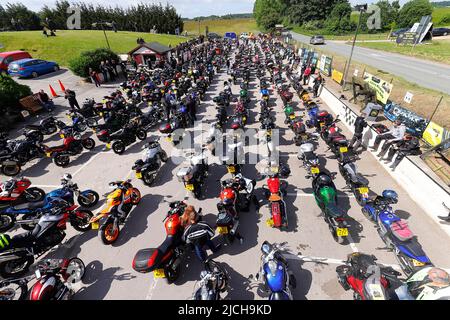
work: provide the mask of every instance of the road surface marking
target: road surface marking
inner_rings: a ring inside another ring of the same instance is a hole
[[[74,173],[71,175],[74,177],[83,169],[89,164],[97,157],[98,157],[101,153],[102,155],[104,150],[105,152],[106,148],[105,146],[103,149],[92,157],[84,164]]]
[[[153,281],[152,285],[150,285],[149,289],[146,296],[145,300],[151,300],[153,293],[153,292],[156,287],[158,280],[158,279],[155,280],[152,276],[150,279],[152,283]]]
[[[59,185],[37,185],[33,184],[32,186],[34,187],[41,188],[49,188],[54,189],[61,188],[61,186]]]

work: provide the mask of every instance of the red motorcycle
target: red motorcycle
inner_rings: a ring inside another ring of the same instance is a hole
[[[181,268],[181,263],[187,249],[186,245],[181,240],[183,232],[180,218],[183,214],[187,205],[183,202],[180,201],[171,203],[169,211],[163,222],[165,222],[166,238],[162,244],[157,248],[148,248],[139,250],[134,257],[132,264],[132,268],[137,272],[144,273],[153,272],[154,278],[166,278],[169,284],[170,284],[177,280],[179,276]],[[201,213],[201,208],[198,212]]]
[[[46,193],[42,189],[34,187],[30,188],[31,182],[29,179],[22,177],[20,180],[12,179],[3,183],[0,183],[0,208],[6,206],[17,205],[26,202],[38,202],[44,199]],[[11,190],[10,192],[6,192],[6,190]]]
[[[271,218],[267,220],[267,225],[276,228],[283,229],[287,229],[288,225],[288,220],[286,210],[286,206],[282,196],[285,194],[285,183],[282,187],[283,182],[280,181],[279,172],[279,167],[274,166],[269,168],[266,174],[269,177],[267,181],[267,185],[262,186],[265,190],[266,196],[269,202],[269,209],[271,216]]]
[[[92,150],[95,146],[95,141],[91,138],[81,138],[81,134],[75,133],[73,129],[64,129],[60,132],[60,136],[63,140],[63,144],[58,146],[53,147],[49,147],[43,143],[41,146],[47,157],[52,158],[54,162],[57,166],[64,167],[68,165],[70,161],[70,156],[81,154],[84,148],[88,150]]]
[[[339,265],[336,269],[338,281],[346,291],[352,289],[354,300],[399,300],[394,290],[400,287],[403,283],[397,278],[402,275],[391,267],[380,266],[375,262],[377,257],[357,252],[349,255],[345,265]]]
[[[82,260],[78,258],[70,258],[72,259],[45,260],[44,263],[39,265],[35,273],[37,281],[30,290],[29,300],[70,300],[75,293],[72,287],[72,284],[79,282],[83,277],[85,273],[85,266]]]
[[[289,86],[280,84],[280,85],[277,86],[278,95],[279,94],[284,104],[285,105],[291,102],[294,96],[294,94],[293,93],[289,91]]]

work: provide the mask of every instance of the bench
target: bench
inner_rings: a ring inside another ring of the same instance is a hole
[[[30,96],[28,96],[19,100],[20,103],[23,108],[32,114],[35,114],[43,109],[43,108],[40,103],[38,96],[38,94],[37,93]]]

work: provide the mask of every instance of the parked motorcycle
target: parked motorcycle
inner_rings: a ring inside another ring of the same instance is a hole
[[[165,223],[166,237],[163,243],[157,248],[153,248],[141,249],[136,253],[132,263],[132,267],[136,272],[145,273],[153,272],[154,278],[166,278],[169,284],[170,284],[177,280],[181,271],[181,264],[188,249],[188,246],[181,241],[183,230],[180,218],[183,214],[187,205],[183,202],[180,201],[171,203],[169,212],[163,221]]]
[[[30,187],[32,182],[28,179],[23,177],[18,179],[11,179],[5,182],[0,182],[0,208],[17,205],[21,204],[25,202],[37,202],[42,200],[45,196],[45,191],[39,188],[35,187]],[[10,190],[7,193],[6,190]]]
[[[117,154],[124,154],[126,147],[136,142],[136,138],[142,141],[147,138],[147,132],[143,130],[143,129],[139,127],[137,122],[133,121],[125,126],[124,128],[115,133],[110,136],[109,143],[105,146],[109,149],[110,148]]]
[[[267,241],[265,241],[261,247],[261,252],[262,250],[260,271],[259,271],[256,276],[257,281],[261,276],[266,289],[270,293],[269,300],[293,300],[292,289],[296,289],[296,279],[293,273],[289,270],[287,261],[283,254],[287,243],[275,244],[271,244]]]
[[[40,121],[39,125],[26,125],[25,128],[25,134],[29,134],[32,132],[36,132],[42,137],[38,140],[42,142],[44,134],[45,135],[50,135],[56,132],[58,129],[56,125],[56,119],[53,117],[48,117]]]
[[[315,200],[321,210],[332,234],[334,239],[340,244],[344,244],[348,239],[349,233],[348,229],[349,225],[346,220],[347,218],[347,214],[343,209],[338,206],[337,195],[337,190],[332,180],[335,176],[335,173],[330,175],[324,172],[320,172],[313,180],[312,184]],[[312,175],[308,175],[307,178],[312,178]]]
[[[161,162],[167,162],[168,158],[167,153],[162,149],[158,139],[146,144],[144,147],[144,155],[143,159],[137,160],[132,168],[135,172],[136,178],[142,180],[145,185],[150,186],[153,184],[159,171],[161,167]]]
[[[267,184],[263,186],[264,192],[265,190],[265,195],[269,202],[269,210],[271,217],[266,222],[268,226],[282,230],[286,230],[288,227],[288,219],[286,210],[286,206],[285,202],[283,198],[286,194],[286,190],[287,184],[285,181],[280,181],[280,176],[286,176],[286,174],[281,174],[279,165],[270,165],[264,174],[268,177]]]
[[[120,224],[123,224],[134,206],[138,205],[141,199],[141,194],[139,190],[133,187],[130,180],[125,181],[120,181],[112,182],[108,185],[115,190],[105,195],[107,198],[106,205],[102,211],[97,215],[93,217],[90,221],[93,230],[98,230],[98,235],[103,244],[110,245],[117,241],[120,233]]]
[[[358,172],[355,162],[356,158],[354,157],[344,157],[339,160],[339,170],[341,174],[347,183],[347,187],[351,189],[354,195],[356,200],[360,206],[365,206],[366,202],[369,197],[369,181],[363,176]]]
[[[28,232],[17,235],[12,238],[5,234],[2,236],[3,240],[2,248],[0,248],[0,276],[7,278],[16,277],[26,273],[37,257],[41,256],[55,246],[61,243],[65,236],[66,223],[69,221],[76,231],[85,232],[91,229],[89,221],[93,214],[87,210],[77,210],[77,206],[68,206],[67,201],[61,201],[40,218],[33,230]]]
[[[387,248],[393,251],[405,274],[409,275],[426,266],[431,265],[431,261],[423,250],[417,239],[408,226],[407,221],[400,218],[395,214],[391,205],[397,203],[398,199],[397,193],[392,190],[384,190],[381,196],[376,197],[372,200],[367,201],[365,206],[362,209],[363,214],[368,218],[377,224],[377,230],[381,238],[385,243]]]
[[[208,162],[208,158],[204,152],[204,148],[201,153],[197,154],[193,153],[189,153],[186,155],[189,159],[190,165],[189,167],[181,167],[177,173],[177,177],[180,182],[183,182],[185,188],[195,199],[199,199],[201,195],[204,183],[208,175],[209,167]]]
[[[228,286],[229,278],[228,274],[222,266],[218,263],[211,259],[208,259],[204,265],[205,269],[200,274],[201,279],[198,283],[198,289],[194,290],[193,300],[203,300],[207,301],[216,300],[221,300],[220,294],[226,292]]]
[[[395,290],[402,286],[402,282],[398,277],[402,275],[391,267],[382,266],[376,263],[376,257],[372,255],[368,255],[363,253],[356,252],[349,254],[345,265],[339,265],[336,269],[338,281],[346,291],[352,289],[354,300],[399,300]]]

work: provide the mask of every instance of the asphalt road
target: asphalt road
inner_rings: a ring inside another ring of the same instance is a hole
[[[63,173],[70,172],[81,189],[93,188],[101,195],[109,191],[108,182],[129,177],[143,195],[142,201],[130,214],[122,229],[119,240],[112,246],[102,245],[95,230],[80,234],[68,225],[66,241],[45,257],[80,257],[87,264],[87,272],[74,299],[150,299],[154,300],[189,299],[192,295],[195,282],[199,277],[201,266],[193,253],[187,258],[182,269],[182,275],[175,284],[170,285],[163,279],[154,279],[152,274],[141,274],[134,271],[131,266],[134,255],[141,248],[158,246],[166,238],[162,221],[168,209],[168,201],[182,200],[187,196],[181,184],[176,178],[176,173],[182,165],[169,161],[163,167],[154,187],[147,187],[134,178],[131,168],[134,161],[140,158],[143,142],[139,142],[127,148],[125,154],[120,156],[104,149],[104,145],[95,139],[98,145],[93,152],[86,152],[74,159],[67,168],[58,168],[48,158],[27,165],[23,174],[31,179],[33,183],[49,191],[56,188]],[[249,279],[250,274],[254,274],[259,270],[260,247],[265,240],[278,243],[288,241],[290,252],[289,266],[296,276],[298,285],[293,293],[295,299],[328,300],[352,299],[351,293],[344,291],[337,281],[335,269],[348,254],[357,251],[374,254],[382,264],[397,265],[394,254],[382,249],[384,245],[372,223],[365,218],[352,195],[346,190],[343,178],[338,174],[335,182],[339,192],[340,205],[347,210],[352,218],[350,232],[353,241],[348,245],[339,245],[333,239],[312,196],[311,181],[305,178],[305,171],[296,157],[297,149],[292,141],[294,135],[288,130],[284,130],[280,142],[281,159],[287,162],[292,172],[287,180],[288,185],[286,201],[289,221],[288,231],[284,232],[268,227],[265,221],[270,217],[266,205],[258,213],[254,208],[241,215],[240,230],[245,239],[243,244],[236,243],[224,247],[212,257],[227,269],[231,279],[227,299],[241,300],[265,299],[268,295],[260,290],[260,286]],[[450,268],[450,239],[405,192],[369,153],[364,153],[358,164],[359,169],[370,181],[371,189],[378,194],[388,187],[397,190],[400,196],[396,214],[408,220],[430,258],[436,265],[446,268]],[[204,219],[213,224],[217,214],[215,209],[220,189],[217,180],[226,176],[226,169],[220,165],[211,165],[206,190],[206,200],[186,199],[197,208],[203,207]],[[228,77],[222,73],[210,88],[207,99],[199,109],[200,120],[213,119],[215,111],[212,99],[222,88],[223,81]],[[77,86],[77,80],[72,76],[70,86],[77,88],[80,101],[87,96],[99,99],[111,88],[97,89],[90,85]],[[256,102],[259,97],[257,80],[253,78],[250,91],[253,102],[249,122],[251,128],[260,128],[256,121],[259,108]],[[337,161],[326,157],[331,156],[323,141],[319,141],[317,153],[328,170],[338,172]],[[277,105],[277,127],[284,128],[281,100],[271,91],[272,103]],[[245,177],[256,178],[258,166],[246,165],[243,172]],[[33,83],[36,87],[45,86],[49,80],[54,81],[57,76],[51,78],[20,81]],[[167,141],[162,140],[162,146],[174,160],[180,160],[172,154],[173,148]],[[261,200],[262,194],[260,188],[265,182],[260,180],[257,185],[257,195]],[[59,143],[56,135],[46,141],[51,145]],[[296,110],[300,113],[300,102],[296,96]],[[233,93],[238,93],[238,87],[233,85]],[[58,103],[65,104],[64,99],[57,99]],[[342,125],[344,134],[351,135]],[[214,241],[223,241],[219,236]],[[149,138],[158,134],[149,134]]]
[[[390,73],[403,78],[408,81],[423,87],[439,91],[450,94],[450,66],[393,53],[386,52],[355,46],[352,59]],[[345,57],[350,57],[351,45],[326,40],[326,44],[319,47],[320,48]],[[293,32],[291,32],[294,39],[301,42],[309,44],[310,37]]]

